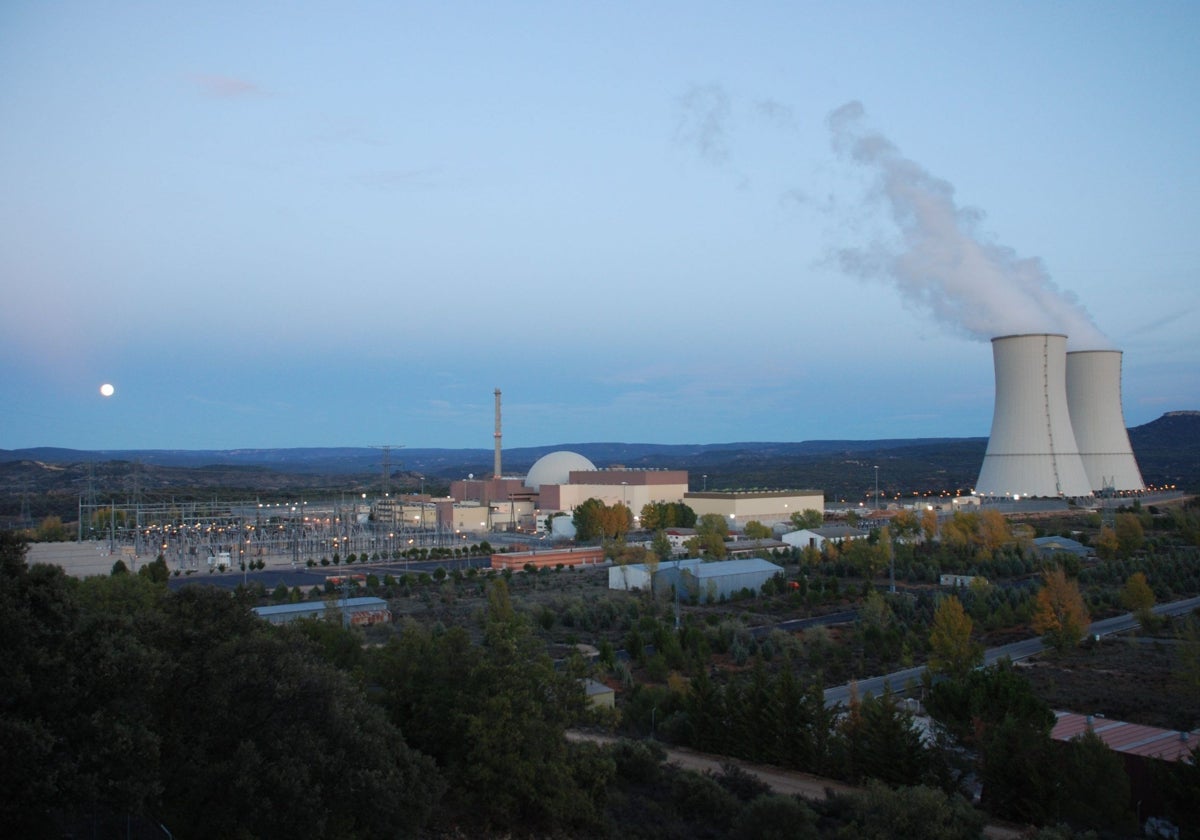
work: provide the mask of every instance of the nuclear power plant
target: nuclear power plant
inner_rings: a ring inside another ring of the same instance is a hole
[[[1112,491],[1140,491],[1144,488],[1123,420],[1120,383],[1121,359],[1120,351],[1066,351],[1067,335],[1038,333],[998,337],[992,340],[995,371],[995,402],[992,429],[976,489],[979,496],[1016,498],[1033,497],[1079,498]]]

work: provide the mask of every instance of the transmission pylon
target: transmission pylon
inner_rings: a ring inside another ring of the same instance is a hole
[[[403,445],[386,444],[384,445],[370,445],[370,448],[374,448],[382,450],[382,492],[384,497],[388,497],[390,493],[390,472],[391,468],[390,453],[392,448],[404,448]]]

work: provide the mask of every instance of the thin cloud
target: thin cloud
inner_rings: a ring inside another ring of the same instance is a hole
[[[678,114],[675,137],[678,142],[694,147],[705,160],[716,165],[723,165],[729,160],[728,131],[727,125],[730,115],[730,103],[728,95],[721,86],[714,84],[704,85],[694,85],[678,99]]]
[[[754,102],[754,111],[776,129],[785,130],[792,130],[796,128],[797,122],[794,112],[791,107],[772,99],[765,99]]]
[[[386,170],[360,173],[353,179],[358,185],[386,191],[410,191],[436,188],[439,183],[440,172],[436,167],[410,170]]]
[[[1159,318],[1144,324],[1131,330],[1130,334],[1137,335],[1153,333],[1175,322],[1185,318],[1191,318],[1197,309],[1196,305],[1189,305],[1175,310]]]
[[[266,95],[266,91],[255,83],[247,80],[229,76],[208,74],[197,74],[191,78],[202,93],[210,97],[226,99],[233,99]]]

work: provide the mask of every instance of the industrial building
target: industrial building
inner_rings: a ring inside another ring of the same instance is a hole
[[[765,582],[783,571],[782,567],[760,558],[749,558],[709,562],[696,558],[659,562],[651,575],[651,567],[643,563],[609,567],[609,589],[626,591],[654,589],[657,594],[671,591],[671,587],[678,587],[678,594],[685,598],[694,598],[703,603],[729,598],[745,589],[758,593]]]
[[[646,564],[627,564],[611,566],[608,571],[608,589],[621,591],[648,590],[652,582],[651,566]],[[653,568],[654,574],[668,569],[693,568],[700,565],[703,561],[699,558],[684,559],[660,562]]]
[[[602,565],[606,563],[603,547],[591,546],[543,550],[497,553],[491,556],[491,568],[495,570],[521,570],[528,564],[538,568],[563,566]]]
[[[764,525],[771,526],[780,523],[790,523],[792,514],[801,513],[806,510],[824,511],[824,493],[818,490],[783,491],[690,492],[683,494],[682,499],[697,515],[716,514],[727,520],[732,530],[741,530],[749,521],[756,521]]]
[[[461,504],[476,504],[488,509],[488,528],[536,530],[539,518],[553,512],[570,512],[585,501],[595,498],[607,505],[624,504],[636,516],[647,503],[681,501],[687,491],[687,471],[669,470],[636,470],[619,467],[599,469],[587,458],[577,453],[563,450],[549,453],[534,463],[524,478],[508,477],[458,480],[451,483],[451,497]]]
[[[275,624],[283,624],[302,619],[314,619],[347,620],[350,625],[367,625],[392,621],[392,615],[385,600],[373,597],[354,598],[284,604],[252,608],[253,612],[270,623]]]
[[[870,535],[867,531],[849,526],[834,525],[810,529],[803,529],[787,533],[781,536],[780,540],[788,545],[801,549],[811,547],[819,551],[823,550],[827,543],[840,544],[847,541],[865,539]]]
[[[551,453],[534,464],[526,479],[526,486],[537,493],[538,507],[543,511],[571,511],[585,501],[594,498],[610,506],[620,503],[637,515],[645,505],[653,503],[672,503],[681,501],[687,492],[688,473],[681,470],[635,470],[618,467],[598,469],[582,456],[566,451]]]
[[[783,568],[762,558],[746,558],[698,564],[693,566],[672,566],[661,570],[655,575],[654,586],[656,593],[674,589],[680,597],[694,599],[701,603],[709,603],[731,598],[746,590],[757,594],[765,583],[776,575],[783,573]]]

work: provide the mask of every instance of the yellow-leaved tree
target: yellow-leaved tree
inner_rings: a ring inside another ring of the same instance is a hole
[[[1145,574],[1141,572],[1134,572],[1127,580],[1121,591],[1121,603],[1134,614],[1142,628],[1148,630],[1152,628],[1154,621],[1154,614],[1152,609],[1155,603],[1155,596],[1147,581]]]
[[[981,644],[972,640],[973,622],[956,596],[947,596],[940,601],[934,615],[930,639],[930,654],[928,668],[932,673],[957,678],[963,677],[983,661],[983,649]]]
[[[1033,629],[1045,638],[1046,642],[1060,652],[1079,644],[1090,623],[1090,618],[1076,581],[1068,579],[1060,567],[1045,573],[1042,588],[1038,593],[1032,623]]]

